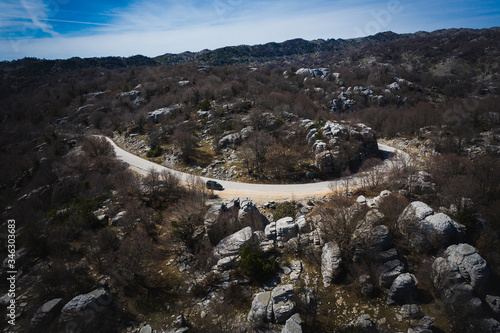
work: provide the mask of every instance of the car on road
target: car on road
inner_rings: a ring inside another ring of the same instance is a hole
[[[216,181],[208,180],[206,183],[207,190],[208,189],[218,190],[222,190],[224,189],[222,185]]]

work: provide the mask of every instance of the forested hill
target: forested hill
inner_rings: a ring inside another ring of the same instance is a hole
[[[458,56],[474,59],[483,54],[489,45],[497,45],[500,40],[500,28],[496,27],[488,29],[448,29],[431,32],[419,32],[411,34],[398,34],[391,32],[384,32],[371,36],[352,39],[333,39],[308,41],[303,39],[294,39],[279,43],[272,42],[266,44],[249,46],[245,45],[225,47],[213,50],[203,50],[199,52],[185,52],[178,54],[166,54],[152,58],[139,55],[129,57],[73,58],[65,60],[49,60],[30,58],[0,63],[0,75],[11,74],[25,76],[47,75],[81,69],[99,67],[109,69],[126,68],[140,66],[150,66],[179,64],[189,62],[195,62],[202,66],[234,65],[243,63],[256,66],[269,65],[309,65],[312,60],[316,62],[328,59],[349,56],[353,53],[362,54],[383,52],[388,60],[398,61],[397,53],[405,51],[413,51],[419,56],[430,57],[448,54],[448,50],[455,50]]]

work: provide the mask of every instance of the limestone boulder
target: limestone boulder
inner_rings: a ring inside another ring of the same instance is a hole
[[[271,298],[271,294],[270,290],[265,292],[261,292],[256,294],[252,302],[251,309],[247,317],[248,321],[252,323],[253,325],[258,326],[262,325],[267,319],[267,315],[268,307],[270,304]]]
[[[281,333],[302,333],[302,320],[299,314],[297,313],[293,315],[285,322],[285,325],[282,330]]]
[[[272,290],[271,295],[272,309],[268,308],[267,316],[269,321],[274,323],[281,324],[285,323],[295,312],[295,304],[293,300],[295,295],[293,285],[289,284],[288,285],[278,286]]]
[[[112,297],[110,293],[102,287],[86,294],[82,294],[75,297],[66,304],[64,306],[61,311],[61,315],[59,321],[59,330],[66,332],[101,332],[106,331],[106,327],[110,326],[111,324],[109,320],[111,307]],[[89,320],[90,317],[94,320]]]
[[[415,303],[417,299],[418,291],[418,282],[414,275],[409,273],[405,273],[398,276],[394,281],[391,286],[387,299],[387,304],[391,305],[394,304],[398,304],[402,305]]]
[[[216,257],[221,258],[238,255],[239,250],[246,244],[251,241],[253,234],[252,227],[246,227],[235,233],[221,240],[214,249],[214,253]]]
[[[408,205],[398,218],[397,224],[401,233],[407,237],[410,244],[415,250],[422,253],[434,249],[439,249],[444,248],[452,244],[459,243],[465,239],[465,227],[452,219],[448,215],[441,213],[435,213],[429,206],[422,202],[416,201]]]
[[[56,298],[45,303],[39,308],[38,308],[33,317],[30,324],[30,332],[40,332],[47,331],[50,325],[57,315],[58,315],[64,304],[62,298]]]
[[[331,285],[340,272],[341,268],[342,259],[341,258],[341,252],[339,247],[337,243],[332,241],[325,244],[322,251],[321,264],[321,271],[323,279],[323,283],[326,288]]]

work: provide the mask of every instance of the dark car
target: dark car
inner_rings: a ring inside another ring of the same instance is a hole
[[[207,189],[219,190],[223,190],[223,186],[219,183],[215,181],[209,180],[206,184]]]

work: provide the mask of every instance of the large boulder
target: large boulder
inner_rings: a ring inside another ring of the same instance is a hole
[[[238,214],[238,218],[240,221],[246,218],[251,216],[254,213],[259,211],[253,202],[250,199],[246,198],[240,201],[239,209]]]
[[[333,156],[331,151],[323,151],[315,155],[315,166],[318,168],[321,173],[328,174],[332,173],[334,170]]]
[[[369,248],[374,251],[378,253],[379,252],[388,250],[391,246],[391,235],[390,231],[388,227],[384,225],[379,225],[371,229],[366,240]]]
[[[62,308],[64,304],[62,298],[56,298],[45,303],[39,308],[38,308],[33,317],[30,324],[30,332],[40,332],[47,331],[51,323],[59,313]]]
[[[267,315],[268,307],[270,303],[271,299],[271,294],[270,290],[265,292],[261,292],[255,295],[254,299],[252,303],[251,309],[247,317],[248,321],[252,323],[253,325],[258,326],[262,325],[267,319]]]
[[[416,201],[408,205],[398,218],[398,225],[399,229],[407,238],[411,246],[417,251],[422,253],[434,249],[439,249],[464,240],[465,236],[465,226],[458,223],[445,214],[441,213],[436,214],[429,206],[422,202]]]
[[[408,304],[415,303],[418,293],[418,282],[414,275],[409,273],[405,273],[400,275],[396,278],[392,284],[387,299],[387,304],[391,305],[394,304]]]
[[[251,241],[253,234],[252,227],[246,227],[235,233],[221,240],[214,249],[214,253],[216,257],[220,258],[232,256],[237,255],[241,248],[246,244]]]
[[[99,288],[87,294],[82,294],[75,297],[71,300],[62,308],[59,323],[59,331],[70,332],[104,332],[108,331],[110,324],[109,320],[110,316],[110,306],[112,301],[112,297],[107,290],[103,288]]]
[[[329,242],[324,245],[322,252],[321,263],[321,270],[323,279],[323,283],[325,287],[330,286],[340,272],[341,266],[341,252],[339,247],[336,242]]]
[[[267,226],[266,229],[266,236],[268,234],[276,240],[280,242],[285,242],[291,238],[295,237],[297,234],[298,228],[297,224],[292,217],[284,217],[273,223],[269,225],[269,231]],[[272,230],[273,228],[274,226],[274,230]]]
[[[468,284],[473,288],[477,290],[487,290],[489,282],[489,270],[486,261],[479,255],[474,247],[468,244],[464,244],[453,245],[449,246],[444,253],[443,257],[436,258],[432,266],[433,279],[434,287],[443,294],[449,289],[457,285]]]
[[[384,263],[380,266],[378,270],[379,276],[379,286],[385,288],[390,288],[396,278],[404,272],[404,266],[399,259],[388,261]]]
[[[295,312],[295,304],[293,300],[295,295],[292,283],[287,285],[279,286],[272,290],[271,295],[272,308],[268,307],[267,312],[268,316],[267,317],[270,322],[281,324],[285,323]]]
[[[229,134],[220,139],[218,144],[220,148],[224,148],[229,147],[233,148],[237,145],[241,143],[242,140],[241,135],[240,133],[231,133],[233,134]]]
[[[293,299],[295,296],[293,285],[290,284],[276,287],[271,291],[262,292],[257,294],[252,302],[252,306],[247,318],[254,326],[259,326],[265,322],[283,324],[295,313],[295,304]]]
[[[285,325],[282,330],[281,333],[302,333],[302,320],[299,314],[298,313],[293,315],[286,321]]]

